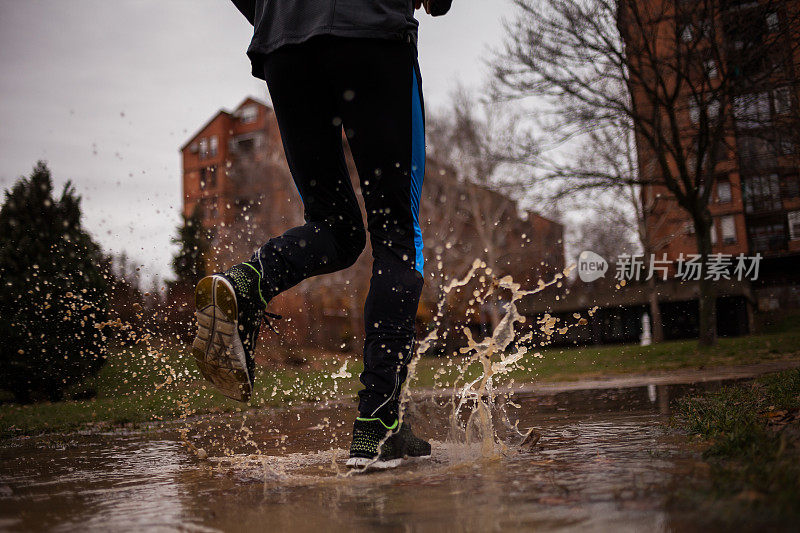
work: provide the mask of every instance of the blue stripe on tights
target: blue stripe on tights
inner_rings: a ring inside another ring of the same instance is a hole
[[[419,219],[419,210],[421,190],[425,169],[425,138],[423,114],[417,77],[414,66],[412,66],[412,147],[410,197],[414,229],[415,265],[416,270],[423,274],[424,259],[423,254],[423,242]]]

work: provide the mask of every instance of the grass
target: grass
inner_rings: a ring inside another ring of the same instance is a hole
[[[80,390],[90,390],[96,393],[95,399],[28,405],[0,404],[0,436],[16,435],[172,419],[193,414],[282,405],[309,400],[318,401],[335,397],[353,398],[359,387],[358,376],[363,366],[351,356],[346,370],[351,376],[333,379],[344,360],[331,359],[311,368],[260,366],[256,378],[256,390],[249,406],[225,398],[205,386],[191,359],[178,348],[167,346],[148,347],[140,345],[111,347],[108,361],[97,377],[81,385]],[[627,345],[541,350],[541,358],[529,353],[518,368],[497,380],[500,385],[512,379],[517,383],[570,380],[607,375],[746,364],[778,359],[800,359],[800,329],[796,328],[796,314],[793,320],[773,328],[773,333],[755,336],[720,339],[718,346],[699,350],[696,340],[678,341],[648,346]],[[427,388],[451,385],[459,374],[464,358],[431,358],[419,361],[414,387]],[[477,377],[478,365],[472,365],[466,377]]]
[[[698,489],[688,495],[690,499],[715,503],[723,509],[723,514],[733,519],[748,511],[754,511],[756,517],[783,520],[800,518],[800,370],[796,369],[761,378],[749,384],[725,387],[718,392],[681,400],[678,404],[675,420],[681,428],[701,438],[705,444],[704,459],[710,464],[711,486],[707,489]]]
[[[80,390],[92,390],[97,393],[94,399],[22,405],[8,403],[0,405],[0,436],[74,430],[89,426],[96,429],[114,425],[173,419],[200,413],[242,410],[248,406],[224,397],[205,384],[191,358],[180,349],[167,346],[156,349],[141,344],[131,347],[120,346],[110,349],[108,361],[97,376],[81,386]],[[323,368],[319,370],[306,370],[290,368],[268,369],[261,367],[257,376],[257,387],[249,407],[286,405],[298,401],[321,400],[334,394],[334,379],[330,376],[339,368]],[[335,394],[355,395],[355,384],[352,380],[336,385]]]
[[[753,364],[765,361],[787,359],[800,359],[800,328],[790,327],[780,332],[763,335],[719,339],[718,345],[708,348],[699,348],[696,340],[671,341],[649,346],[627,345],[596,346],[566,349],[544,349],[539,351],[541,357],[526,356],[521,366],[500,379],[500,383],[513,379],[516,384],[537,381],[562,381],[603,376],[694,368]],[[450,383],[458,374],[457,364],[443,367],[441,360],[426,357],[418,366],[418,386],[429,387],[437,383]],[[467,374],[468,378],[476,376],[477,364],[472,373]],[[439,376],[433,379],[438,370]]]

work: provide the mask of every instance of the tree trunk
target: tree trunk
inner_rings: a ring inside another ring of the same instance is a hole
[[[703,279],[700,283],[699,308],[699,342],[701,346],[712,346],[716,344],[717,337],[716,330],[716,293],[714,285],[712,281]]]
[[[712,226],[710,213],[706,213],[702,220],[695,222],[698,251],[701,256],[701,262],[703,266],[699,283],[699,345],[704,346],[712,346],[716,344],[717,337],[716,316],[716,292],[713,280],[706,279],[706,266],[709,257],[712,252],[711,233]]]
[[[664,341],[664,336],[662,320],[655,278],[655,276],[648,280],[649,304],[650,309],[651,329],[652,343],[660,343]]]

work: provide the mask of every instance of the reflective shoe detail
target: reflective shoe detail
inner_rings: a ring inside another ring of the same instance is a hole
[[[404,423],[398,427],[397,419],[392,426],[388,426],[378,418],[359,418],[354,422],[353,439],[350,450],[350,457],[345,465],[352,467],[379,468],[379,469],[397,467],[405,457],[426,457],[431,455],[431,447],[429,443],[417,437],[412,433],[410,424]]]
[[[195,297],[198,332],[192,346],[192,353],[203,376],[220,390],[227,397],[244,402],[248,400],[252,393],[252,379],[248,367],[246,354],[240,337],[237,333],[239,309],[235,290],[231,283],[221,275],[215,275],[204,277],[197,285]]]
[[[374,469],[386,469],[395,468],[401,465],[403,461],[402,457],[386,461],[378,459],[379,460],[357,457],[347,459],[346,466],[353,468]]]
[[[249,300],[254,307],[259,307],[266,310],[267,302],[263,296],[262,287],[262,281],[263,277],[260,270],[249,262],[245,262],[236,265],[224,273],[233,283],[238,293],[245,299]]]
[[[386,437],[388,433],[397,428],[398,423],[396,420],[393,425],[389,426],[385,424],[378,418],[364,418],[358,417],[354,423],[353,436],[350,451],[350,458],[357,457],[372,459],[377,458],[379,454],[379,446]]]
[[[265,315],[275,319],[281,319],[280,315],[276,315],[265,311],[267,303],[262,294],[262,285],[263,277],[260,270],[250,263],[246,262],[235,265],[223,274],[234,286],[239,304],[237,330],[245,355],[246,364],[252,381],[255,374],[255,364],[253,356],[259,335],[260,329]],[[278,332],[267,319],[267,324],[274,333]],[[255,384],[251,382],[251,386]]]

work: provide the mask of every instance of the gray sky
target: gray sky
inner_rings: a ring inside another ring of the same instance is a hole
[[[228,0],[0,0],[0,189],[5,190],[20,176],[28,174],[38,159],[47,160],[58,187],[69,178],[83,197],[84,224],[108,251],[126,251],[151,274],[169,275],[169,260],[174,250],[169,240],[179,219],[181,196],[179,146],[220,107],[233,108],[247,95],[267,99],[265,84],[252,77],[245,53],[253,29]],[[478,90],[485,81],[487,49],[502,42],[501,18],[511,13],[506,0],[455,0],[451,14],[436,19],[420,14],[420,58],[427,107],[443,106],[457,82]]]

